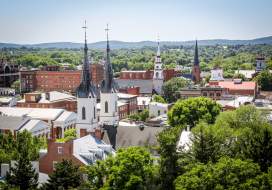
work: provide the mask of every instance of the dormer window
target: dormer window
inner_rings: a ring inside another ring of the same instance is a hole
[[[86,111],[85,107],[82,107],[82,120],[85,120],[86,118]]]
[[[106,100],[105,105],[105,113],[108,113],[108,102]]]

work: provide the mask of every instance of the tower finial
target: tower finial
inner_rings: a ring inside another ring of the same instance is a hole
[[[85,35],[85,44],[84,48],[87,49],[87,33],[86,35],[87,27],[86,21],[85,19],[84,26],[82,28],[84,29]]]
[[[102,92],[107,93],[112,91],[114,87],[113,86],[113,75],[112,66],[110,60],[110,53],[109,38],[109,34],[108,34],[110,29],[108,23],[106,29],[105,27],[107,42],[106,53],[105,70],[104,69],[105,73],[104,76],[105,78],[103,82],[102,81],[101,90]]]
[[[158,33],[157,38],[157,47],[158,45],[157,50],[157,56],[160,56],[160,38]]]
[[[109,30],[109,25],[108,22],[105,29],[106,33],[107,45],[107,51],[109,48],[109,38],[108,34],[110,29]]]

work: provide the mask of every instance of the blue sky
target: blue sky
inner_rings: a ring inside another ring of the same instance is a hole
[[[105,39],[105,34],[104,29],[107,23],[111,24],[110,38],[115,40],[130,41],[155,40],[158,33],[162,41],[178,41],[198,39],[216,39],[220,38],[231,39],[249,39],[272,35],[272,0],[0,0],[0,42],[29,43],[52,42],[70,41],[73,42],[82,42],[83,34],[81,27],[86,19],[88,27],[88,42],[100,41]]]

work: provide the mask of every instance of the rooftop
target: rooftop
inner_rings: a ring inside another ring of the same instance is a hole
[[[91,135],[88,135],[81,138],[75,139],[73,142],[73,155],[83,163],[87,165],[87,164],[94,163],[97,159],[102,160],[106,158],[108,154],[115,154],[115,152],[111,145],[109,145],[102,141],[96,138]]]
[[[153,89],[153,80],[151,79],[145,80],[135,79],[131,80],[133,79],[115,79],[115,81],[118,85],[121,88],[130,87],[128,86],[140,87],[140,93],[143,94],[151,94]]]
[[[4,116],[0,115],[0,120],[1,126],[0,124],[0,129],[4,129],[17,130],[23,125],[27,122],[28,122],[29,118],[16,117],[12,116]]]
[[[123,93],[117,93],[118,97],[119,98],[124,99],[129,98],[133,98],[138,96],[136,95],[129,94]]]
[[[224,88],[227,88],[231,90],[255,90],[257,84],[255,83],[257,82],[249,81],[243,81],[240,83],[234,83],[234,81],[220,81],[219,80],[218,85]]]
[[[10,107],[0,107],[0,115],[1,113],[4,115],[11,116],[15,116],[20,117],[27,116],[34,119],[49,120],[54,120],[58,118],[64,111],[63,109],[59,109],[43,108],[28,108]]]
[[[46,94],[48,93],[40,93],[36,92],[32,93],[27,93],[29,94],[38,95],[36,94],[41,94],[41,98],[38,103],[48,103],[55,102],[63,100],[76,100],[76,97],[69,94],[63,93],[56,91],[50,91],[52,92],[48,92],[49,97],[47,99],[46,95],[47,96]],[[23,100],[17,101],[20,102],[25,102],[25,99],[21,99]]]

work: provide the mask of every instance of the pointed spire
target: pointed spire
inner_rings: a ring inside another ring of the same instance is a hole
[[[114,91],[113,80],[113,76],[112,65],[110,61],[110,53],[109,38],[109,34],[108,34],[110,29],[109,28],[107,23],[107,26],[105,30],[106,32],[106,36],[107,42],[106,53],[105,70],[104,79],[101,86],[101,91],[105,93],[111,93],[113,89]]]
[[[86,98],[90,96],[94,97],[94,92],[91,85],[91,74],[89,68],[88,50],[87,44],[87,40],[86,29],[87,31],[86,19],[83,27],[82,27],[84,30],[84,53],[83,64],[82,68],[81,81],[80,85],[77,90],[77,93],[78,97]]]
[[[199,65],[199,61],[198,50],[198,43],[196,39],[195,49],[194,60],[194,65]]]
[[[160,57],[160,41],[159,36],[158,34],[157,43],[157,57]]]

